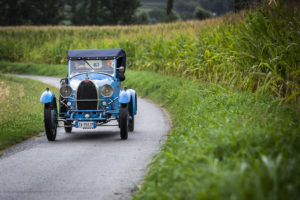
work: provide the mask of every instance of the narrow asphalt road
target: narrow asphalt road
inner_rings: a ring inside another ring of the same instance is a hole
[[[120,140],[119,131],[119,127],[102,127],[92,130],[73,129],[74,131],[70,134],[65,133],[63,128],[59,128],[56,142],[48,142],[45,136],[33,138],[6,150],[4,155],[0,159],[0,200],[23,199],[21,200],[46,199],[73,199],[103,199],[107,200],[120,199],[129,199],[135,189],[141,182],[146,172],[146,168],[155,153],[157,153],[169,129],[168,119],[161,109],[156,105],[144,99],[138,98],[138,111],[135,121],[135,131],[129,134],[128,140],[124,141]],[[59,79],[57,78],[34,76],[20,76],[41,81],[59,87]]]

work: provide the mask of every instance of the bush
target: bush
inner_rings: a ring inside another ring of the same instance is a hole
[[[137,24],[149,24],[149,17],[147,13],[146,12],[142,12],[137,16],[136,23]]]
[[[194,12],[194,18],[197,19],[201,20],[212,17],[213,16],[212,13],[206,10],[201,7],[197,7]]]

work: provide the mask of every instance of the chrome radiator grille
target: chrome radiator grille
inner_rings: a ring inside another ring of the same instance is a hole
[[[88,80],[83,80],[79,85],[76,94],[76,100],[77,109],[80,110],[97,110],[98,104],[98,100],[97,102],[98,96],[98,90],[94,83],[92,81]]]

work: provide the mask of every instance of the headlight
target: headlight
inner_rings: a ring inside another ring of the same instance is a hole
[[[60,94],[63,98],[67,98],[71,96],[73,91],[71,87],[67,85],[65,85],[61,87],[60,90]]]
[[[113,95],[113,87],[110,85],[106,84],[101,87],[101,92],[102,96],[107,97],[109,97]]]

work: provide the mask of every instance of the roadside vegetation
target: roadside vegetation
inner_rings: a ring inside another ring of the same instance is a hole
[[[8,147],[14,144],[22,141],[35,135],[44,130],[43,119],[43,105],[39,101],[40,96],[47,86],[47,85],[36,81],[25,79],[8,76],[0,74],[0,142],[0,150]],[[57,89],[50,87],[51,90],[57,93]]]
[[[26,63],[16,62],[0,61],[0,72],[7,74],[18,74],[37,75],[48,76],[65,77],[67,76],[68,70],[67,65],[56,65],[42,64]]]
[[[124,85],[136,89],[139,95],[145,96],[166,107],[171,115],[173,128],[159,154],[155,156],[145,180],[133,198],[138,199],[297,199],[300,195],[300,145],[300,111],[299,107],[300,83],[299,59],[300,51],[300,19],[299,4],[283,4],[280,0],[276,6],[263,6],[254,11],[228,15],[224,17],[200,21],[181,22],[146,26],[86,27],[53,27],[49,26],[39,27],[12,27],[0,28],[0,59],[5,61],[0,61],[0,71],[7,73],[20,73],[58,76],[62,77],[66,75],[67,66],[20,63],[27,62],[55,64],[66,64],[66,53],[68,49],[109,48],[123,47],[128,56],[128,68]]]
[[[227,88],[219,84],[210,84],[188,79],[160,75],[152,72],[126,70],[126,80],[123,85],[137,90],[138,94],[151,99],[167,109],[171,115],[173,127],[160,153],[156,155],[149,169],[146,179],[141,188],[133,199],[231,199],[296,199],[300,194],[299,170],[300,160],[299,134],[300,130],[300,119],[299,104],[284,104],[276,102],[272,96],[267,94],[260,94],[254,95],[250,92],[242,92]],[[31,64],[31,71],[25,72],[31,74],[39,74],[46,69],[51,69],[53,75],[62,77],[66,72],[66,65],[47,65]],[[11,65],[6,64],[8,72],[21,73],[28,63],[15,63]],[[4,65],[2,61],[0,67],[1,71]],[[38,94],[44,90],[43,86]]]
[[[253,199],[261,200],[270,199],[297,199],[300,194],[299,170],[300,162],[300,139],[299,135],[300,129],[300,118],[299,105],[286,105],[275,103],[270,95],[254,95],[250,92],[241,92],[226,89],[220,85],[203,83],[185,79],[159,75],[151,72],[141,72],[131,71],[127,75],[126,85],[137,90],[138,94],[151,99],[167,108],[171,115],[173,127],[160,153],[154,157],[147,176],[141,188],[134,197],[134,199]]]
[[[299,3],[284,3],[280,1],[277,6],[271,5],[263,6],[252,12],[242,12],[238,14],[230,14],[224,17],[199,21],[180,22],[169,24],[164,24],[145,26],[106,26],[102,27],[94,26],[78,27],[54,26],[32,27],[28,26],[20,27],[0,27],[0,60],[58,64],[66,64],[66,53],[68,49],[111,48],[121,47],[127,52],[130,69],[154,71],[163,74],[191,78],[210,83],[220,83],[230,88],[261,93],[270,93],[280,100],[295,102],[300,93],[300,75],[299,71],[300,39],[299,34],[300,20]]]

